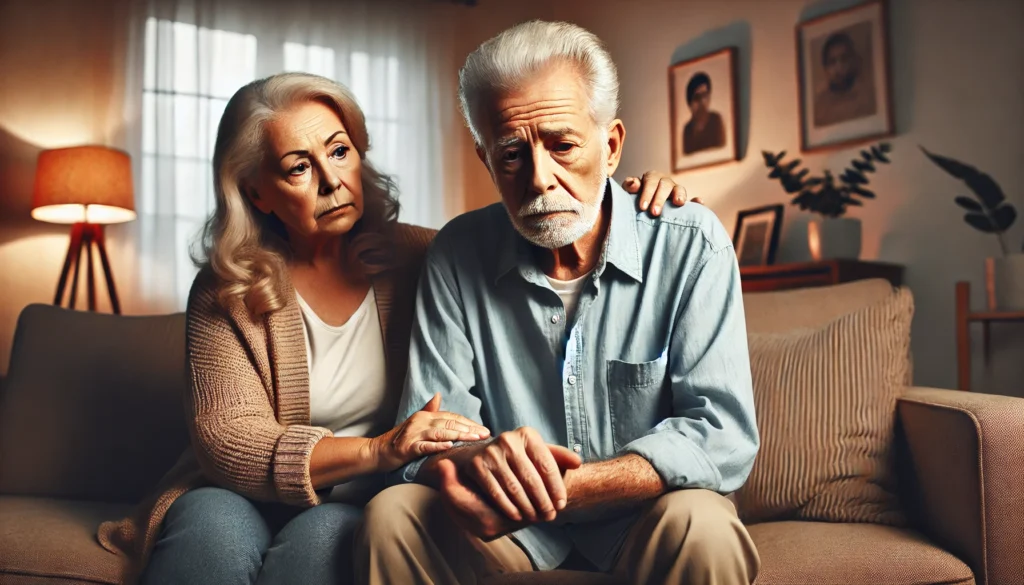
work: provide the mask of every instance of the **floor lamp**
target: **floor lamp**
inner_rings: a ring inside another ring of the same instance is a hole
[[[125,152],[100,146],[80,146],[42,151],[39,155],[34,186],[32,217],[41,221],[72,225],[70,242],[58,283],[53,305],[61,306],[70,282],[67,308],[74,309],[76,304],[80,270],[86,270],[88,310],[96,311],[96,280],[93,255],[94,248],[98,256],[110,299],[111,308],[115,314],[120,314],[121,310],[104,241],[104,225],[135,220],[133,188],[130,156]]]

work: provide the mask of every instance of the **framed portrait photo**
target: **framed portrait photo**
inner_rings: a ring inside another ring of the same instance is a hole
[[[873,0],[848,9],[830,14],[799,24],[796,30],[802,151],[808,151],[844,146],[892,135],[893,129],[887,9],[886,0]]]
[[[737,97],[735,68],[736,48],[727,48],[722,50],[672,65],[668,71],[670,98],[670,123],[673,172],[680,172],[736,160],[738,156],[737,133]]]
[[[739,265],[744,266],[764,266],[773,264],[780,236],[784,205],[777,204],[739,211],[733,237],[733,242]]]

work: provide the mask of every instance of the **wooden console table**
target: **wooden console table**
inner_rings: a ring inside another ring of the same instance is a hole
[[[993,296],[988,294],[989,300],[987,310],[975,312],[971,310],[970,295],[970,282],[961,281],[956,283],[956,324],[957,346],[958,376],[958,389],[965,391],[970,391],[971,375],[971,355],[970,324],[979,322],[982,324],[983,338],[983,356],[987,364],[990,354],[990,325],[995,322],[1024,322],[1024,311],[999,311],[992,306]]]
[[[883,278],[890,281],[896,287],[902,283],[903,266],[879,262],[851,260],[827,260],[817,262],[741,267],[740,272],[743,292],[761,292],[830,285],[872,278]]]

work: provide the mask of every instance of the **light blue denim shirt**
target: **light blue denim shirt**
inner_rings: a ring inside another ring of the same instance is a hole
[[[666,208],[659,219],[636,211],[634,199],[611,180],[605,196],[612,198],[610,227],[601,258],[581,293],[574,323],[567,323],[563,304],[536,263],[530,244],[518,235],[500,203],[462,215],[440,230],[428,253],[419,287],[407,380],[398,415],[402,421],[424,405],[436,391],[442,393],[442,409],[459,413],[488,426],[494,435],[525,426],[536,428],[547,442],[573,448],[587,463],[634,452],[648,460],[671,489],[703,488],[727,494],[739,488],[749,474],[759,443],[756,425],[739,272],[731,240],[713,212],[698,204]],[[601,569],[609,570],[636,515],[635,510],[609,519],[577,524],[539,524],[512,534],[539,570],[556,568],[574,547]],[[422,459],[393,473],[395,481],[414,481]]]

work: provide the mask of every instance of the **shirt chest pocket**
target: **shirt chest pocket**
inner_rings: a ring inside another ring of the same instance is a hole
[[[667,355],[663,355],[657,359],[646,362],[635,363],[616,360],[606,360],[606,372],[610,414],[614,445],[616,450],[643,435],[671,414],[671,395],[666,377],[667,369]]]

